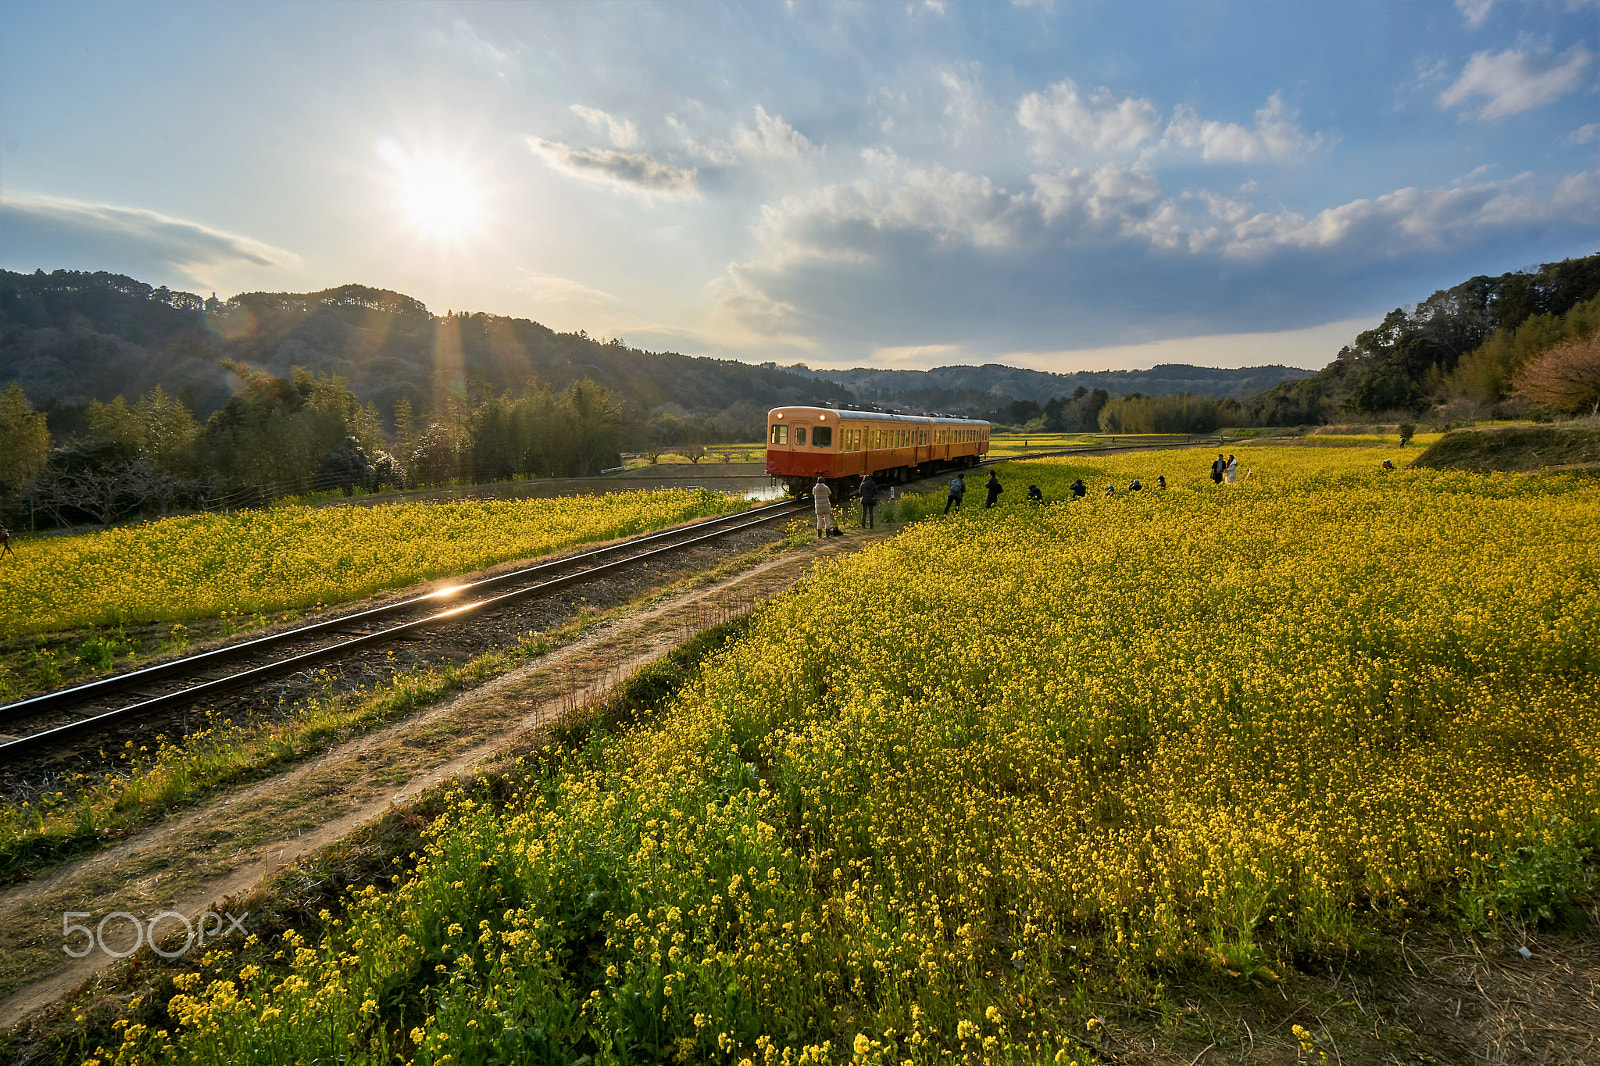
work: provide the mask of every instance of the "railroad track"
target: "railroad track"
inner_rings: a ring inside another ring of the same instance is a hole
[[[767,506],[654,533],[381,606],[339,616],[133,670],[0,706],[0,764],[11,764],[45,750],[77,742],[96,733],[160,716],[219,696],[363,653],[384,642],[413,638],[425,630],[491,614],[514,603],[642,564],[664,554],[706,544],[801,512],[807,504],[783,501]]]

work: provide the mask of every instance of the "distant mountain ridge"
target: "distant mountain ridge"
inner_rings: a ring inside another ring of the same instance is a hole
[[[403,399],[417,411],[434,410],[471,390],[517,393],[531,384],[559,391],[584,377],[602,384],[643,416],[662,411],[730,421],[759,434],[768,408],[788,404],[848,403],[854,398],[843,386],[808,375],[731,360],[643,351],[578,333],[559,333],[531,320],[481,314],[434,315],[418,300],[390,291],[352,284],[314,293],[244,293],[223,301],[151,286],[121,275],[58,270],[49,274],[0,271],[0,390],[17,381],[36,407],[62,408],[124,396],[132,400],[159,386],[203,418],[224,404],[235,388],[221,362],[228,358],[285,378],[293,367],[343,377],[361,403],[374,403],[386,420]]]
[[[943,367],[924,371],[873,369],[826,371],[639,350],[579,333],[558,333],[530,319],[464,313],[436,316],[421,302],[400,293],[353,284],[308,294],[251,292],[220,300],[152,286],[121,275],[60,270],[47,274],[0,271],[0,389],[16,381],[35,405],[57,409],[124,396],[132,400],[160,385],[203,418],[226,402],[234,387],[220,361],[235,360],[285,378],[293,367],[340,375],[363,403],[373,402],[387,420],[402,399],[421,412],[473,387],[516,392],[532,382],[559,390],[584,376],[602,383],[646,417],[661,410],[759,427],[768,408],[789,404],[883,403],[984,415],[1012,401],[1068,396],[1079,386],[1120,396],[1135,392],[1242,398],[1311,373],[1283,366],[1224,371],[1176,364],[1143,370],[1059,374],[993,364]]]
[[[1313,376],[1316,371],[1277,365],[1232,369],[1205,368],[1186,364],[1164,364],[1142,370],[1115,370],[1056,373],[992,364],[976,366],[947,366],[924,370],[898,370],[867,368],[844,370],[812,370],[800,364],[787,368],[847,386],[864,402],[892,401],[898,397],[945,393],[966,399],[969,406],[977,399],[995,408],[1013,399],[1030,400],[1042,404],[1054,397],[1071,395],[1077,388],[1104,389],[1110,396],[1187,394],[1218,399],[1246,399],[1284,382]]]

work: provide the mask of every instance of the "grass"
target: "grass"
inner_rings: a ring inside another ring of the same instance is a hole
[[[1600,429],[1590,427],[1541,426],[1456,431],[1437,439],[1413,462],[1417,467],[1444,470],[1495,471],[1518,471],[1529,472],[1551,467],[1600,465]]]

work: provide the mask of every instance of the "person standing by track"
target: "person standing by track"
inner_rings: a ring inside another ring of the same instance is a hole
[[[10,544],[10,531],[6,528],[0,525],[0,556],[7,555],[15,556],[15,553]]]
[[[815,509],[817,534],[819,538],[838,534],[838,528],[832,517],[831,504],[831,491],[823,478],[819,475],[812,492]]]
[[[866,529],[875,528],[875,510],[878,500],[878,485],[869,473],[863,475],[860,487],[860,492],[862,507],[862,526]]]
[[[1004,489],[995,472],[991,470],[989,477],[985,485],[987,495],[985,509],[992,508]]]

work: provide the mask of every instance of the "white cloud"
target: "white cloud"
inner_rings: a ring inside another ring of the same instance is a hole
[[[898,320],[903,330],[871,343],[889,347],[938,341],[935,324],[975,329],[974,321],[1010,312],[1039,322],[1006,321],[1007,331],[1036,333],[1068,311],[1050,304],[1050,293],[1070,289],[1079,316],[1100,314],[1093,292],[1115,301],[1154,287],[1180,286],[1144,312],[1081,323],[1087,332],[1134,328],[1130,323],[1182,316],[1192,325],[1249,322],[1249,305],[1270,321],[1296,300],[1303,309],[1316,306],[1318,270],[1300,269],[1318,261],[1340,271],[1376,268],[1411,256],[1469,250],[1490,241],[1563,233],[1600,220],[1600,170],[1543,183],[1529,175],[1472,185],[1470,176],[1446,187],[1403,189],[1338,205],[1309,216],[1283,208],[1262,209],[1249,202],[1249,186],[1231,197],[1200,189],[1167,196],[1152,173],[1111,164],[1033,175],[1030,191],[1012,192],[983,176],[940,168],[901,171],[887,158],[871,177],[788,198],[764,208],[755,233],[762,251],[756,259],[731,265],[717,292],[721,314],[756,335],[826,333],[839,323]],[[1281,284],[1299,286],[1295,297],[1271,295]]]
[[[1288,211],[1255,214],[1221,233],[1215,249],[1228,256],[1253,257],[1290,249],[1320,249],[1360,246],[1373,255],[1389,255],[1418,250],[1433,250],[1465,244],[1510,230],[1593,223],[1600,218],[1600,170],[1570,175],[1548,188],[1533,188],[1528,174],[1502,181],[1424,189],[1405,188],[1370,199],[1364,198],[1325,210],[1310,219]]]
[[[946,133],[953,145],[960,146],[967,131],[982,124],[986,107],[974,80],[967,78],[948,68],[937,71],[937,77],[946,94],[946,103],[942,113],[947,122]]]
[[[697,199],[700,195],[697,183],[698,169],[679,167],[659,161],[645,153],[630,153],[617,149],[581,149],[535,137],[528,137],[529,148],[557,169],[584,180],[639,194],[647,198],[680,199]]]
[[[755,108],[755,130],[740,126],[735,127],[732,136],[733,147],[742,155],[750,160],[778,159],[797,159],[814,148],[813,144],[779,116],[768,114],[759,103]]]
[[[1035,188],[1033,199],[1044,223],[1054,226],[1059,234],[1113,233],[1123,235],[1135,233],[1150,222],[1153,206],[1161,199],[1161,189],[1155,178],[1147,173],[1104,164],[1092,171],[1079,168],[1047,175],[1034,175],[1031,179]]]
[[[679,136],[681,149],[688,154],[716,166],[728,166],[738,162],[737,156],[726,144],[710,144],[699,141],[692,133],[686,123],[674,115],[668,114],[665,121]]]
[[[991,248],[1015,247],[1027,240],[1040,214],[1028,196],[1012,195],[986,178],[936,167],[878,180],[865,180],[827,187],[764,208],[755,232],[764,247],[779,259],[804,257],[862,262],[880,256],[885,247],[907,238],[937,246],[960,245]]]
[[[18,255],[27,255],[35,243],[57,249],[70,261],[32,264],[38,266],[92,267],[129,272],[167,273],[174,270],[198,285],[216,285],[218,274],[239,268],[296,269],[302,264],[299,255],[262,242],[148,210],[44,196],[7,196],[0,204],[0,229],[6,236],[7,259],[19,264]]]
[[[1559,142],[1565,146],[1579,146],[1593,142],[1600,133],[1600,124],[1591,123],[1577,128],[1562,138]]]
[[[666,115],[666,122],[678,136],[681,150],[716,167],[730,167],[740,163],[762,164],[777,161],[795,161],[822,150],[778,115],[769,114],[759,103],[754,109],[754,127],[735,125],[726,140],[715,139],[703,141],[695,137],[687,124],[675,115]]]
[[[1135,150],[1155,137],[1159,129],[1159,112],[1151,100],[1129,96],[1118,100],[1103,86],[1085,97],[1070,78],[1052,85],[1045,93],[1033,92],[1023,97],[1018,105],[1017,122],[1033,136],[1033,149],[1041,155],[1052,154],[1066,142],[1099,153],[1127,153]]]
[[[1473,29],[1478,29],[1485,23],[1493,5],[1493,0],[1456,0],[1455,6],[1464,16],[1469,27]]]
[[[1495,55],[1486,51],[1473,54],[1458,79],[1437,98],[1438,107],[1447,109],[1463,107],[1470,98],[1487,98],[1481,109],[1474,112],[1463,111],[1462,117],[1490,121],[1523,112],[1550,102],[1579,87],[1592,54],[1582,43],[1574,45],[1559,57],[1552,58],[1547,54],[1532,54],[1512,48]]]
[[[571,111],[598,129],[602,129],[607,132],[614,146],[620,149],[631,148],[638,140],[638,130],[632,121],[618,119],[602,110],[591,108],[578,104],[572,104]]]
[[[1198,152],[1204,163],[1242,163],[1265,159],[1290,160],[1301,158],[1325,144],[1324,134],[1307,134],[1298,125],[1296,115],[1275,92],[1255,114],[1254,127],[1201,118],[1193,108],[1179,104],[1163,128],[1160,110],[1149,99],[1131,96],[1118,99],[1103,87],[1085,96],[1071,79],[1052,85],[1046,93],[1029,93],[1018,104],[1017,123],[1031,135],[1033,152],[1042,157],[1052,157],[1068,145],[1101,157],[1127,156],[1141,150],[1147,163],[1165,151]]]
[[[1234,124],[1201,119],[1191,108],[1182,105],[1176,109],[1163,138],[1163,144],[1189,149],[1200,149],[1202,161],[1209,163],[1233,163],[1252,162],[1258,159],[1294,159],[1303,157],[1320,146],[1324,139],[1322,134],[1307,135],[1297,125],[1294,112],[1287,108],[1279,94],[1273,93],[1265,106],[1255,112],[1256,123],[1253,129]]]

